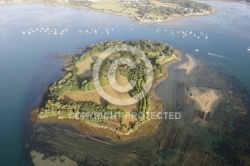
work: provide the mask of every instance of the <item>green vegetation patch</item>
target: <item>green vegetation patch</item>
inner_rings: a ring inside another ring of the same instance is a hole
[[[153,69],[154,79],[164,74],[164,70],[162,64],[174,54],[173,48],[164,43],[149,41],[138,40],[136,41],[111,41],[103,42],[87,47],[84,53],[80,56],[75,58],[72,64],[65,69],[66,75],[62,78],[50,86],[40,109],[38,117],[41,118],[55,117],[63,119],[74,119],[96,125],[105,127],[116,126],[114,130],[123,131],[129,131],[124,129],[124,125],[122,119],[125,112],[121,107],[115,107],[117,106],[110,107],[108,102],[97,103],[94,101],[85,101],[84,98],[80,100],[74,100],[70,98],[65,99],[64,93],[68,92],[72,93],[77,92],[81,92],[81,94],[92,92],[98,95],[95,91],[95,87],[93,82],[93,78],[85,75],[83,70],[83,73],[79,73],[79,69],[84,62],[89,63],[89,56],[96,60],[100,54],[109,48],[119,45],[125,44],[136,48],[144,52],[152,65]],[[119,74],[128,80],[133,80],[135,84],[134,88],[127,93],[131,97],[142,92],[144,87],[146,84],[146,78],[147,72],[145,65],[139,57],[128,51],[118,51],[108,56],[102,63],[100,73],[99,71],[101,85],[104,87],[109,85],[108,73],[110,65],[118,58],[126,58],[131,60],[136,63],[136,68],[131,69],[125,65],[118,66],[115,72]],[[136,120],[136,125],[148,119],[147,118],[146,113],[150,111],[150,100],[151,96],[150,94],[145,94],[139,104],[137,112],[146,115],[141,117]],[[131,126],[125,126],[128,128],[135,128],[135,123]],[[93,71],[93,64],[90,65],[89,71]],[[99,115],[92,114],[97,112]],[[99,118],[105,116],[105,118]]]

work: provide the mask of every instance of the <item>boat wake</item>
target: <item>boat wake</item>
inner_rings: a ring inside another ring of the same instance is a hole
[[[233,59],[223,56],[211,53],[209,53],[207,54],[213,56],[217,57],[229,60],[233,60]]]

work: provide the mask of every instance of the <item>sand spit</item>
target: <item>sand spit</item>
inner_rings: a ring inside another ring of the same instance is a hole
[[[197,62],[191,55],[187,54],[186,55],[188,59],[188,62],[185,63],[180,65],[179,68],[180,69],[185,69],[186,71],[186,75],[190,75],[191,73],[194,69],[197,64]]]

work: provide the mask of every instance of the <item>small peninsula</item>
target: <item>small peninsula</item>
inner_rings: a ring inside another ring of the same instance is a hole
[[[176,59],[176,53],[173,48],[164,43],[149,41],[138,40],[136,41],[116,41],[111,41],[103,42],[87,47],[82,55],[75,57],[70,65],[64,68],[66,75],[62,78],[50,86],[45,94],[41,105],[32,112],[32,119],[36,122],[51,122],[53,123],[56,118],[56,122],[67,123],[69,122],[63,120],[72,120],[79,126],[83,123],[99,128],[103,128],[122,134],[127,134],[138,129],[140,124],[150,120],[147,113],[157,112],[161,112],[162,108],[161,101],[157,99],[152,90],[157,83],[166,75],[163,65],[175,59]],[[94,64],[103,52],[109,48],[111,48],[118,45],[126,45],[142,51],[146,56],[152,66],[152,70],[153,80],[151,80],[152,88],[150,87],[149,93],[145,93],[144,88],[148,85],[146,76],[149,72],[143,60],[132,52],[128,51],[120,51],[112,52],[103,62],[100,68],[99,75],[101,85],[106,92],[115,98],[125,100],[132,97],[136,94],[142,92],[143,95],[140,100],[136,103],[129,105],[122,106],[113,104],[109,102],[99,94],[94,84],[93,73]],[[124,64],[119,65],[113,72],[117,83],[122,87],[129,85],[131,85],[131,80],[133,80],[135,85],[131,89],[126,92],[118,92],[110,85],[109,74],[110,67],[117,58],[129,59],[136,63],[136,67],[131,69],[128,65]],[[99,114],[95,115],[97,111]]]

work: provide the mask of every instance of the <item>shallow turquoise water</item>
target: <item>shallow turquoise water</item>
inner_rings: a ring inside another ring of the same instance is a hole
[[[7,165],[14,166],[27,165],[24,153],[25,139],[25,135],[28,135],[29,125],[28,121],[29,110],[38,104],[42,96],[44,89],[51,83],[63,76],[62,69],[64,62],[55,58],[56,55],[64,55],[79,52],[78,48],[82,48],[94,43],[105,40],[118,39],[128,40],[145,39],[156,40],[168,43],[174,47],[197,56],[202,61],[220,66],[235,75],[250,89],[250,76],[246,71],[250,70],[249,64],[250,60],[250,55],[246,50],[250,43],[249,30],[250,20],[244,16],[249,16],[249,8],[241,5],[237,6],[235,10],[244,9],[242,15],[238,14],[225,17],[219,12],[211,16],[204,16],[196,19],[190,18],[180,21],[172,25],[168,24],[143,25],[135,23],[125,17],[84,10],[74,9],[62,7],[51,7],[40,5],[14,5],[10,6],[0,7],[0,126],[0,165]],[[48,27],[51,29],[69,29],[62,35],[44,34],[37,31],[29,35],[27,33],[23,36],[22,31],[39,28],[37,27]],[[181,30],[186,31],[192,30],[192,34],[200,34],[201,32],[208,35],[208,40],[203,36],[199,38],[190,35],[184,38],[179,33]],[[231,24],[233,16],[243,23]],[[221,23],[215,23],[211,20],[216,18]],[[229,12],[231,8],[224,8],[225,12]],[[99,32],[96,34],[90,29],[95,29]],[[217,57],[209,55],[208,52],[217,55]],[[91,31],[91,34],[85,34],[86,30]],[[194,49],[199,49],[198,53]],[[105,30],[108,29],[109,35]],[[79,30],[84,32],[82,35]],[[222,6],[227,4],[221,3]]]

